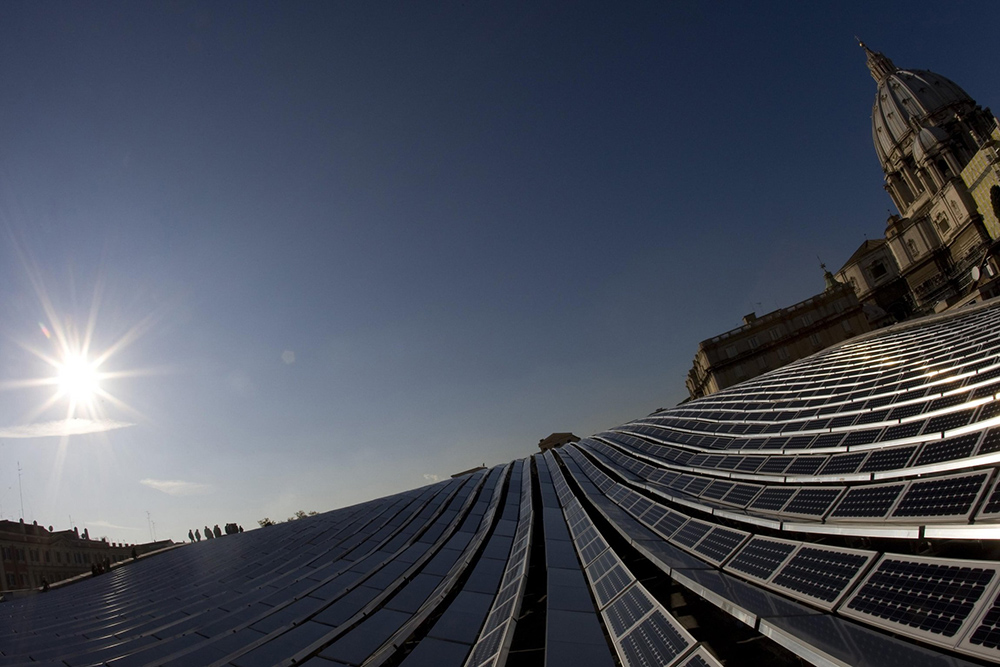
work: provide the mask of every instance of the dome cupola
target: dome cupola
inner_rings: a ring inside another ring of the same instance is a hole
[[[926,140],[948,138],[942,130],[935,131],[943,122],[954,117],[956,112],[968,112],[976,107],[974,100],[955,83],[943,76],[926,70],[901,70],[886,56],[870,49],[862,43],[871,75],[878,83],[876,96],[872,111],[873,140],[880,163],[886,173],[896,171],[904,158],[910,155],[915,143],[915,137],[922,129],[928,129],[929,135]]]

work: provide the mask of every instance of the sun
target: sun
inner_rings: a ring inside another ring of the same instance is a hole
[[[58,365],[56,379],[59,393],[68,397],[73,401],[79,404],[90,404],[101,390],[100,385],[101,375],[98,370],[98,363],[88,360],[83,354],[70,354]]]

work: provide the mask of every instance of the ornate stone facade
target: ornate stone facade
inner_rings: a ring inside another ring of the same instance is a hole
[[[995,240],[1000,230],[991,200],[993,186],[997,188],[995,198],[1000,202],[997,152],[999,123],[989,110],[981,107],[958,85],[933,71],[900,69],[886,56],[863,45],[869,70],[878,87],[872,112],[873,143],[885,176],[885,188],[900,214],[889,216],[885,237],[919,312],[941,310],[967,301],[970,294],[1000,274]]]

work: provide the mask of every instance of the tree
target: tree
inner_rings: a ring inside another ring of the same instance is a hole
[[[297,510],[295,515],[287,518],[286,521],[293,521],[316,515],[319,513],[313,510],[308,512],[301,510]],[[274,521],[267,517],[257,521],[260,527],[275,525],[283,522],[280,521]]]

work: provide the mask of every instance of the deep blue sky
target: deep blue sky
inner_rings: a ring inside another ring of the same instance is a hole
[[[127,405],[103,399],[98,417],[132,425],[90,436],[2,438],[67,416],[65,399],[36,414],[54,389],[14,387],[0,394],[0,515],[20,516],[16,462],[22,467],[26,519],[63,528],[70,521],[116,540],[148,540],[147,510],[161,537],[183,538],[190,526],[286,517],[298,508],[321,511],[422,484],[466,468],[527,455],[552,430],[587,434],[682,400],[684,377],[699,341],[738,325],[743,314],[788,305],[823,289],[817,254],[835,270],[865,238],[881,236],[889,206],[871,141],[870,110],[875,89],[854,34],[905,67],[931,69],[952,78],[983,105],[1000,104],[994,39],[1000,11],[994,3],[538,3],[2,3],[0,14],[0,382],[54,374],[24,347],[58,354],[39,327],[84,330],[100,284],[93,350],[102,350],[142,323],[140,336],[107,359],[102,372],[132,371],[136,377],[104,379],[102,387]]]

